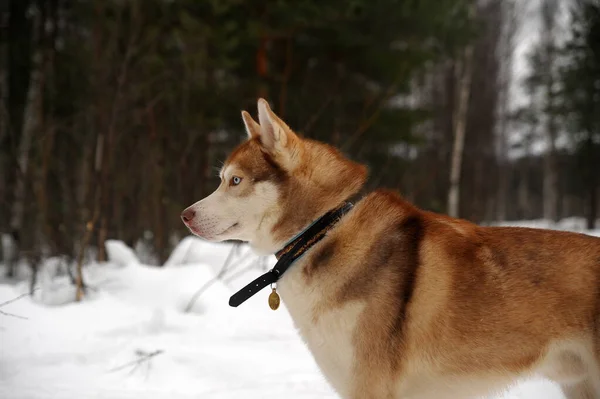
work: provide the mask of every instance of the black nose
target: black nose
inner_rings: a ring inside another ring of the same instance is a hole
[[[189,209],[184,210],[181,215],[182,220],[186,223],[190,222],[195,216],[195,212],[193,209],[187,208]]]

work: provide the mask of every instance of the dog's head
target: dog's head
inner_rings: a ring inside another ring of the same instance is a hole
[[[210,241],[220,241],[232,239],[247,241],[260,253],[273,253],[318,217],[359,191],[366,179],[367,171],[365,167],[349,160],[330,145],[299,137],[273,112],[265,100],[259,99],[258,104],[259,124],[246,111],[241,112],[249,138],[234,150],[220,171],[221,184],[212,194],[184,210],[181,217],[191,232]]]

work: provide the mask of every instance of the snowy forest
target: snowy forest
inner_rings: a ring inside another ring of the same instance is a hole
[[[255,256],[241,243],[211,244],[191,236],[179,217],[182,210],[212,192],[219,184],[218,170],[232,149],[246,138],[240,110],[256,113],[256,100],[261,97],[299,134],[335,145],[351,158],[369,165],[368,190],[380,187],[393,188],[419,207],[487,225],[525,225],[600,233],[600,0],[87,0],[0,0],[0,307],[0,397],[274,398],[334,398],[284,312],[272,313],[259,294],[238,312],[227,307],[227,297],[267,268],[271,259]],[[562,398],[558,389],[536,383],[508,393],[505,399]]]
[[[1,7],[0,82],[0,232],[12,235],[21,255],[35,260],[45,254],[77,257],[83,247],[96,247],[98,260],[105,259],[104,240],[114,237],[132,245],[144,238],[161,264],[173,248],[172,238],[186,232],[178,217],[181,210],[216,188],[217,170],[227,153],[245,137],[239,111],[254,108],[257,97],[264,97],[301,134],[339,146],[346,154],[370,166],[369,187],[393,187],[418,206],[480,223],[509,220],[585,217],[591,229],[598,218],[600,171],[600,2],[588,0],[542,0],[535,2],[510,0],[318,1],[251,2],[236,0],[123,1],[4,0]]]

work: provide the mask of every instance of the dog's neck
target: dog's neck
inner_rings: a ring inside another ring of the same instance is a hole
[[[250,240],[249,244],[253,251],[260,255],[272,255],[281,251],[290,244],[318,220],[324,215],[334,209],[336,209],[346,203],[351,203],[358,197],[359,193],[353,193],[351,196],[346,196],[332,203],[326,203],[310,212],[306,212],[309,216],[301,223],[298,223],[296,228],[292,230],[292,233],[284,236],[280,239],[275,239],[272,233],[272,229],[266,226],[272,225],[278,221],[270,220],[273,223],[269,223],[266,217],[261,224],[263,228],[256,232],[254,239]]]
[[[295,229],[293,234],[286,236],[284,236],[280,239],[274,239],[271,229],[266,227],[257,232],[254,238],[248,243],[254,252],[260,255],[275,255],[289,245],[312,225],[330,209],[322,211],[314,211],[315,216],[307,219],[305,223],[301,224],[299,228]],[[267,225],[266,220],[263,220],[264,225]]]
[[[258,223],[259,227],[250,241],[251,247],[260,254],[272,254],[279,250],[324,214],[345,202],[352,201],[363,189],[367,175],[366,168],[362,165],[351,161],[345,158],[337,151],[329,147],[308,141],[303,144],[308,158],[304,161],[305,166],[292,172],[286,172],[289,177],[277,185],[279,193],[278,204],[271,214],[263,215]]]
[[[293,238],[278,251],[274,254],[278,260],[285,255],[294,251],[294,248],[298,246],[300,241],[304,241],[307,243],[297,250],[296,258],[300,256],[312,246],[315,239],[320,240],[322,235],[325,235],[353,206],[353,203],[344,201],[341,205],[329,211],[325,214],[314,221]]]
[[[267,286],[276,283],[292,265],[295,261],[304,255],[308,250],[325,237],[328,232],[352,209],[353,203],[345,202],[334,209],[327,212],[318,219],[280,250],[275,254],[278,260],[275,266],[271,270],[255,279],[240,290],[231,297],[229,302],[230,306],[237,307],[251,297]],[[277,309],[279,299],[275,293],[277,304],[272,309]]]

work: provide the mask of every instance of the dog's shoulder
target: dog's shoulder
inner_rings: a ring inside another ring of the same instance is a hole
[[[481,241],[480,227],[468,221],[424,210],[419,208],[407,200],[398,192],[387,189],[380,189],[367,194],[357,205],[354,228],[365,227],[372,231],[384,229],[389,233],[393,231],[405,234],[412,230],[418,230],[424,237],[440,240],[463,241],[475,243]]]
[[[395,191],[387,189],[379,189],[368,194],[362,199],[358,203],[356,207],[356,214],[359,216],[358,221],[368,223],[372,225],[380,223],[387,224],[399,222],[407,218],[414,218],[423,219],[423,215],[421,211]]]

